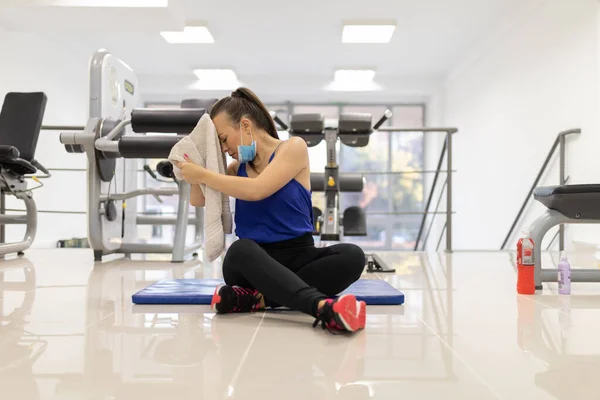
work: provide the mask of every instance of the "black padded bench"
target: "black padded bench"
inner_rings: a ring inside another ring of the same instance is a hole
[[[539,187],[534,190],[534,198],[550,209],[555,210],[570,218],[577,219],[581,218],[586,219],[600,219],[600,185],[596,184],[583,184],[581,185],[569,185],[561,186]]]

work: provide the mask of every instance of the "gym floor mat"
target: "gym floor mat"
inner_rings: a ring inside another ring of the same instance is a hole
[[[214,292],[217,285],[224,282],[220,279],[177,279],[173,280],[164,280],[157,282],[138,292],[132,296],[133,304],[210,304]],[[373,279],[360,279],[343,292],[342,294],[352,293],[358,298],[356,299],[364,301],[369,305],[400,305],[404,303],[404,294],[385,281]]]

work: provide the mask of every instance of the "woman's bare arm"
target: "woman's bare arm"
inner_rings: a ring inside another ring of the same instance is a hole
[[[191,189],[190,200],[190,204],[195,207],[205,207],[205,197],[199,185],[192,185]],[[227,168],[227,175],[231,175],[233,176],[237,175],[237,171],[239,167],[239,163],[237,161],[233,161]]]
[[[190,200],[190,204],[195,207],[204,207],[205,205],[205,197],[199,185],[196,184],[191,186]]]

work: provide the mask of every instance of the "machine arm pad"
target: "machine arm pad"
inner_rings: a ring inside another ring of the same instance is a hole
[[[125,158],[167,158],[174,145],[186,135],[168,136],[150,136],[138,135],[136,136],[124,136],[119,141],[119,154]]]
[[[131,117],[131,125],[134,132],[139,133],[166,133],[189,134],[196,126],[201,117],[206,113],[206,109],[200,108],[178,109],[152,109],[141,108],[132,110]]]

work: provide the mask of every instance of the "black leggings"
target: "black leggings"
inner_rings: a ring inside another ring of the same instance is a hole
[[[239,239],[230,246],[223,262],[223,275],[226,284],[256,289],[264,296],[266,305],[270,307],[283,306],[316,316],[318,301],[337,295],[360,278],[365,266],[365,255],[361,248],[353,244],[338,244],[321,248],[315,247],[311,233],[298,238],[271,244],[260,244],[248,239]]]

